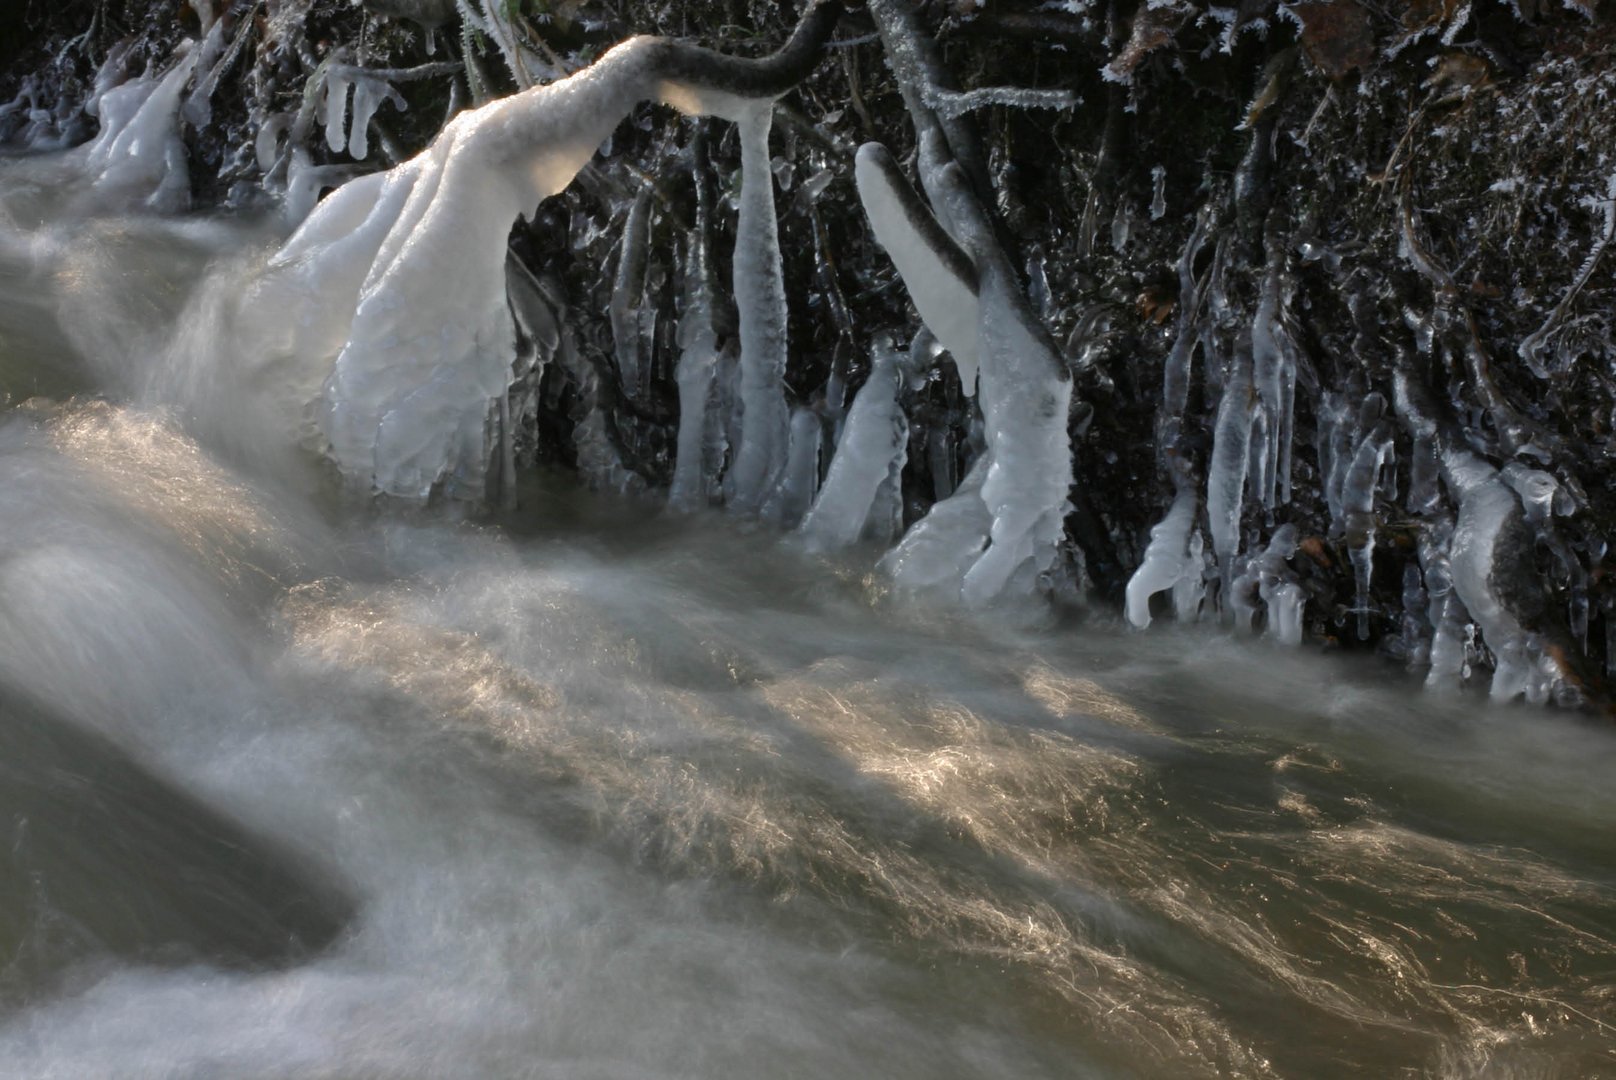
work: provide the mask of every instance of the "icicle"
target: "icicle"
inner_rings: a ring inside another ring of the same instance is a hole
[[[322,121],[325,130],[327,147],[333,152],[341,152],[347,146],[346,126],[348,99],[351,82],[346,73],[346,66],[334,64],[327,69],[325,88],[325,108]]]
[[[1194,488],[1186,485],[1179,490],[1168,513],[1151,531],[1151,538],[1141,563],[1126,585],[1126,616],[1133,626],[1142,630],[1151,624],[1150,597],[1159,592],[1176,588],[1190,575],[1199,583],[1202,566],[1200,553],[1190,554],[1190,533],[1195,523],[1198,501]]]
[[[1252,353],[1253,379],[1265,417],[1261,485],[1252,487],[1265,510],[1272,511],[1276,504],[1276,476],[1278,481],[1279,503],[1289,503],[1290,491],[1293,411],[1297,366],[1296,347],[1282,321],[1284,284],[1283,253],[1277,248],[1272,252],[1252,330]]]
[[[1379,474],[1392,445],[1388,424],[1381,422],[1360,440],[1344,478],[1341,496],[1350,559],[1354,568],[1356,591],[1355,606],[1358,640],[1369,640],[1370,589],[1376,533],[1375,496]]]
[[[1224,389],[1215,421],[1214,442],[1207,478],[1207,510],[1213,547],[1226,585],[1232,582],[1232,560],[1239,550],[1242,503],[1247,474],[1254,401],[1251,380],[1251,359],[1247,349],[1240,349],[1236,355],[1233,374]]]
[[[241,19],[228,48],[219,56],[219,48],[224,30],[224,22],[217,22],[207,34],[198,68],[205,70],[182,109],[183,116],[194,127],[200,129],[209,126],[212,118],[212,99],[224,74],[236,63],[253,31],[252,19]]]
[[[609,317],[618,372],[625,394],[631,399],[639,397],[644,389],[640,384],[642,357],[646,344],[642,335],[641,319],[650,228],[650,209],[653,193],[650,185],[643,185],[635,196],[625,220],[609,309]]]
[[[1161,450],[1165,451],[1175,444],[1188,402],[1193,353],[1199,338],[1200,290],[1196,280],[1194,265],[1209,236],[1215,221],[1215,215],[1210,202],[1200,210],[1194,228],[1178,264],[1179,284],[1178,327],[1173,345],[1165,363],[1162,413],[1164,428]]]
[[[369,127],[380,105],[389,101],[400,111],[407,110],[407,103],[393,87],[383,80],[367,77],[359,77],[354,81],[347,147],[348,154],[356,161],[365,160],[369,151]]]
[[[1422,437],[1415,439],[1412,459],[1410,465],[1410,481],[1406,506],[1409,513],[1419,515],[1430,514],[1440,503],[1440,493],[1438,486],[1439,463],[1435,446],[1430,438]]]
[[[1150,217],[1152,221],[1160,220],[1166,213],[1166,201],[1165,197],[1166,179],[1166,170],[1164,166],[1158,164],[1151,169],[1152,182],[1152,198],[1150,208]]]
[[[771,100],[748,107],[738,121],[742,154],[742,177],[733,268],[733,289],[739,315],[740,358],[741,438],[727,483],[731,485],[730,507],[741,513],[756,513],[783,469],[787,448],[787,412],[783,389],[787,343],[787,311],[775,212],[768,144],[773,104]]]
[[[859,148],[855,163],[855,177],[860,199],[878,241],[891,257],[922,320],[953,357],[966,396],[974,395],[977,381],[978,318],[977,275],[970,258],[957,246],[924,206],[883,145],[868,142]]]
[[[262,123],[255,138],[255,156],[260,171],[267,174],[273,169],[280,155],[280,138],[287,130],[289,119],[285,114],[275,114]]]
[[[761,515],[764,521],[781,529],[795,528],[802,521],[815,501],[819,485],[819,467],[822,439],[822,426],[819,416],[811,409],[800,406],[793,411],[790,429],[790,447],[786,465],[781,480],[766,502]]]
[[[1232,580],[1226,576],[1223,595],[1224,609],[1236,630],[1250,634],[1254,629],[1254,621],[1260,602],[1258,591],[1259,577],[1256,557],[1237,556],[1231,564]]]
[[[876,523],[877,495],[896,465],[900,471],[907,455],[908,423],[897,402],[900,375],[897,357],[889,341],[879,341],[873,346],[871,374],[854,398],[823,487],[800,530],[805,544],[810,551],[827,552],[843,549],[860,541],[869,525]]]
[[[1286,524],[1276,530],[1262,555],[1253,560],[1252,570],[1256,573],[1258,594],[1267,611],[1266,633],[1284,645],[1299,645],[1302,638],[1302,619],[1305,595],[1290,573],[1287,562],[1295,555],[1298,545],[1297,528],[1292,524]]]
[[[1176,619],[1181,622],[1194,622],[1199,618],[1206,591],[1205,580],[1205,552],[1204,541],[1201,530],[1197,529],[1191,534],[1184,564],[1184,571],[1173,587],[1173,599]]]
[[[704,447],[708,436],[708,405],[712,394],[718,356],[717,340],[712,321],[712,298],[696,255],[692,254],[687,272],[685,309],[679,322],[677,341],[680,351],[676,372],[680,404],[680,417],[674,475],[669,496],[671,504],[680,509],[692,509],[705,503],[708,494]]]

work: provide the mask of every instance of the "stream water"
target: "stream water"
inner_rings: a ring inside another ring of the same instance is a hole
[[[972,619],[891,596],[866,555],[828,561],[722,520],[587,494],[552,476],[530,477],[517,512],[475,522],[365,507],[271,438],[218,302],[274,241],[266,226],[99,215],[48,161],[0,162],[0,1077],[557,1077],[1616,1076],[1616,740],[1605,725],[1552,712],[1427,693],[1386,665],[1187,629],[1133,634],[1109,611],[1074,619]]]

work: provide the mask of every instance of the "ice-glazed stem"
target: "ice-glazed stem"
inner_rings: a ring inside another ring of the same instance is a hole
[[[970,258],[947,234],[910,185],[883,145],[871,142],[858,148],[854,173],[861,202],[878,241],[895,264],[920,317],[954,359],[965,394],[973,395],[976,387],[978,303],[976,270]]]

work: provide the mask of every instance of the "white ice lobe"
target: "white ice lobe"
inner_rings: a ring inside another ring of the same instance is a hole
[[[92,178],[91,188],[97,199],[122,205],[141,205],[164,213],[186,209],[191,199],[185,149],[176,130],[181,95],[197,63],[197,49],[191,48],[160,78],[149,73],[141,78],[106,90],[96,100],[101,127],[97,136],[82,150],[84,172]]]

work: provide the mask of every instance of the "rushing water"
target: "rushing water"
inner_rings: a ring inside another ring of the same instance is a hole
[[[1129,633],[1106,611],[1064,624],[974,620],[893,598],[863,559],[813,559],[763,533],[532,479],[519,512],[478,523],[359,507],[307,460],[275,449],[218,303],[267,243],[251,225],[97,216],[48,165],[28,161],[0,174],[0,1002],[0,1077],[1583,1076],[1616,1074],[1616,741],[1605,727],[1557,714],[1426,694],[1386,666],[1198,632]]]

